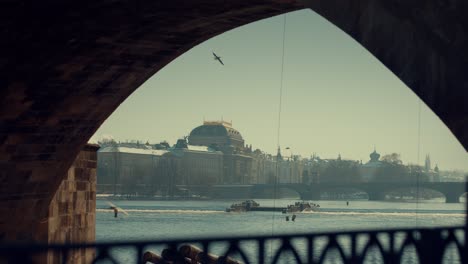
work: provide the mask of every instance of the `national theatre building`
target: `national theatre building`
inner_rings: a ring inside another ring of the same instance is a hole
[[[259,154],[259,149],[253,154],[251,145],[247,147],[241,134],[232,127],[232,123],[224,121],[204,121],[203,125],[194,128],[187,137],[180,139],[172,147],[166,142],[153,145],[148,143],[144,144],[138,142],[100,142],[101,148],[98,153],[98,191],[120,193],[134,193],[151,195],[171,186],[213,185],[228,184],[248,184],[264,182],[267,177],[263,174],[268,172],[271,178],[271,169],[267,170],[265,166],[272,167],[273,156],[268,158],[265,154]],[[266,156],[260,159],[261,155]]]
[[[214,150],[221,151],[223,154],[223,166],[222,171],[219,172],[219,176],[223,184],[244,184],[252,182],[251,176],[252,164],[252,151],[251,147],[244,146],[244,141],[241,134],[237,130],[233,128],[231,123],[224,121],[204,121],[203,125],[199,126],[192,130],[188,138],[188,144],[196,146],[206,146]]]

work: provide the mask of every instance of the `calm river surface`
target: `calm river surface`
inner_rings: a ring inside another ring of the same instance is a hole
[[[112,201],[118,206],[126,210],[130,216],[120,214],[116,219],[104,200],[97,200],[96,227],[96,241],[137,240],[174,238],[187,238],[213,236],[270,234],[312,232],[401,227],[429,227],[463,225],[465,220],[464,203],[454,204],[449,204],[439,201],[412,203],[361,201],[351,201],[347,207],[345,201],[319,201],[321,208],[320,212],[299,213],[295,222],[286,222],[284,214],[269,212],[225,213],[225,209],[238,200],[202,201],[128,201],[124,200]],[[264,199],[255,199],[263,206],[285,206],[299,200],[284,199],[276,200]],[[125,257],[126,252],[120,252],[121,256]]]

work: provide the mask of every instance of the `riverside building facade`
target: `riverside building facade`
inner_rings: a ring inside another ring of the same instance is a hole
[[[298,158],[283,159],[282,157],[268,154],[258,149],[252,151],[252,145],[246,145],[241,133],[233,127],[232,123],[224,121],[204,121],[203,124],[193,129],[186,138],[180,139],[171,147],[166,141],[156,144],[143,144],[137,141],[123,143],[114,141],[100,142],[101,148],[98,152],[98,191],[106,193],[157,194],[171,186],[215,185],[228,184],[257,184],[274,183],[277,177],[279,183],[300,183],[302,178],[302,164]],[[172,192],[178,192],[171,187]]]
[[[411,180],[417,168],[380,160],[380,155],[375,150],[371,153],[369,162],[363,164],[357,161],[337,159],[321,159],[314,154],[311,158],[302,158],[296,155],[283,157],[279,148],[276,156],[264,152],[259,149],[252,150],[252,145],[246,145],[244,139],[239,131],[232,127],[232,123],[224,121],[204,121],[202,125],[195,128],[185,137],[172,146],[165,142],[154,144],[135,142],[118,143],[114,141],[100,142],[101,148],[98,152],[97,180],[99,193],[155,195],[182,192],[192,186],[227,185],[290,183],[314,184],[322,182],[358,182]],[[430,175],[429,180],[438,181],[438,167],[435,171],[430,169],[430,162],[426,161],[425,174]]]

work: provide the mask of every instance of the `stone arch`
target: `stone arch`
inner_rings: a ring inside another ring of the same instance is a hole
[[[153,1],[147,0],[136,1],[130,0],[111,1],[101,0],[88,2],[78,1],[64,3],[53,1],[10,1],[0,4],[0,19],[3,36],[0,70],[6,78],[0,81],[2,88],[0,92],[0,148],[2,189],[1,200],[10,205],[1,207],[14,209],[15,205],[34,202],[39,211],[45,211],[52,196],[79,151],[109,115],[136,89],[153,74],[184,52],[202,41],[236,27],[265,18],[303,8],[304,2],[297,0],[216,1],[200,0]],[[461,0],[443,4],[438,1],[428,1],[421,3],[379,0],[311,0],[305,4],[337,26],[364,46],[411,88],[448,126],[464,146],[468,148],[467,100],[468,94],[468,78],[463,72],[468,66],[468,56],[466,52],[468,19],[463,14],[467,13],[468,4]],[[25,223],[25,227],[33,225]]]
[[[462,193],[459,197],[459,202],[463,196],[464,200],[465,198],[465,203],[467,203],[468,201],[468,192],[466,192]]]
[[[383,196],[397,192],[401,191],[406,192],[406,194],[416,195],[418,191],[419,192],[419,196],[425,197],[427,193],[432,191],[433,192],[437,193],[443,197],[444,199],[448,199],[447,194],[436,188],[434,188],[430,186],[419,186],[411,185],[409,186],[398,186],[386,188],[386,189],[382,191]],[[408,192],[412,192],[413,193],[408,193]]]
[[[425,183],[421,184],[421,187],[430,189],[435,190],[443,194],[445,194],[444,195],[446,199],[446,203],[458,203],[460,202],[460,198],[466,191],[465,187],[467,185],[461,182],[428,182],[430,183]]]
[[[367,191],[371,200],[384,200],[387,193],[393,190],[404,189],[408,189],[430,190],[438,192],[444,195],[446,199],[446,203],[459,203],[459,198],[465,191],[465,184],[462,182],[422,182],[418,183],[412,182],[373,182],[371,183],[358,184],[359,186]]]
[[[258,184],[253,186],[251,194],[252,198],[266,198],[270,199],[274,197],[274,192],[276,191],[277,198],[281,198],[281,196],[285,194],[287,195],[292,193],[296,193],[299,199],[308,199],[309,195],[309,191],[308,191],[306,186],[301,186],[297,184],[279,184],[275,186],[274,184]]]
[[[358,186],[350,185],[351,186],[343,185],[338,185],[334,186],[328,185],[330,186],[325,186],[321,188],[320,189],[320,196],[322,200],[322,198],[324,193],[340,193],[344,195],[353,192],[361,192],[366,194],[368,199],[371,200],[373,196],[374,198],[372,191]]]
[[[305,195],[306,196],[303,191],[295,189],[296,188],[285,187],[283,186],[278,188],[278,198],[291,198],[304,199]],[[296,194],[298,196],[296,197],[291,197],[292,194]]]

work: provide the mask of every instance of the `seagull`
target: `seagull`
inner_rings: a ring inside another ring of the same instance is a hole
[[[119,207],[118,207],[112,203],[108,201],[107,202],[107,203],[110,207],[110,209],[113,209],[119,212],[121,212],[128,216],[129,215],[126,211]]]
[[[214,56],[214,60],[218,60],[224,67],[224,63],[222,61],[220,56],[218,56],[213,52],[212,52]]]

